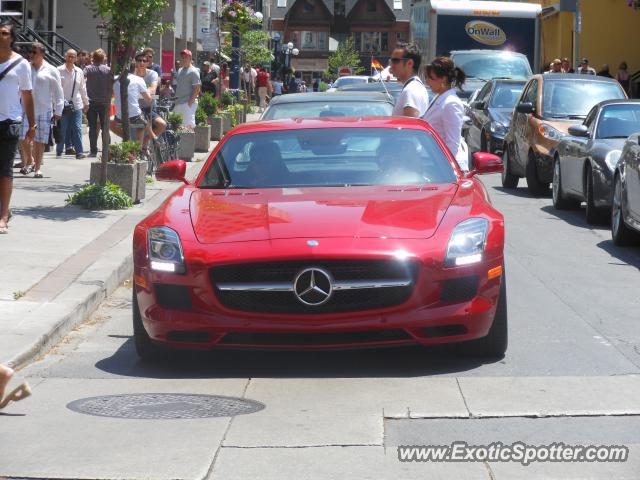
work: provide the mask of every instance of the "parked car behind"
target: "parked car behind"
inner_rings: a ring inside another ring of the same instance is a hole
[[[510,127],[506,135],[503,156],[504,169],[502,175],[502,183],[505,188],[516,188],[520,177],[526,177],[528,190],[535,196],[547,192],[553,176],[553,160],[558,143],[568,133],[568,128],[579,120],[584,120],[593,106],[601,101],[611,99],[627,99],[626,93],[615,79],[598,76],[571,74],[534,75],[526,85],[515,108]]]
[[[457,67],[461,67],[467,75],[467,79],[458,95],[466,102],[474,91],[482,88],[487,81],[500,78],[504,79],[527,80],[531,77],[532,71],[527,57],[521,53],[506,51],[477,49],[479,50],[455,50],[451,52],[451,57]]]
[[[385,83],[379,82],[367,83],[355,83],[342,86],[337,89],[338,92],[352,92],[356,91],[371,92],[379,92],[384,93],[388,92],[393,99],[394,105],[402,89],[402,85],[397,82],[383,82]]]
[[[325,93],[316,92],[312,93],[301,93],[278,96],[272,99],[268,107],[262,115],[260,120],[269,120],[289,118],[308,118],[346,116],[391,116],[393,109],[394,101],[385,94],[377,92],[341,92]]]
[[[345,76],[337,78],[333,83],[331,87],[326,92],[334,92],[340,87],[347,85],[359,83],[367,83],[371,81],[370,77],[366,76],[359,76],[356,75],[352,76]]]
[[[611,214],[611,227],[613,243],[617,245],[640,245],[640,133],[636,133],[628,137],[624,146],[614,174],[614,184]]]
[[[511,121],[514,106],[521,93],[526,81],[522,80],[499,80],[495,79],[488,82],[480,91],[468,107],[469,125],[465,138],[471,152],[481,151],[502,154],[504,136],[507,131]]]
[[[578,207],[581,201],[586,201],[586,218],[589,223],[598,223],[609,219],[613,188],[613,176],[625,142],[630,135],[640,131],[640,100],[608,100],[597,104],[589,113],[583,123],[569,127],[569,136],[564,137],[558,146],[555,156],[552,187],[554,207],[559,209]]]

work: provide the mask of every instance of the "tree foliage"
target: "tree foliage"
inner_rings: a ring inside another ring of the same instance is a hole
[[[364,72],[364,69],[361,65],[359,52],[355,48],[353,37],[349,36],[345,41],[339,44],[337,50],[328,57],[329,74],[337,76],[339,67],[348,67],[353,69],[355,75]]]
[[[88,0],[92,2],[88,5],[93,11],[95,16],[103,19],[106,27],[109,40],[114,47],[109,63],[113,75],[119,75],[120,87],[121,109],[123,132],[123,140],[129,140],[128,87],[129,82],[127,78],[129,63],[134,56],[136,49],[147,45],[154,34],[161,34],[165,31],[172,29],[174,25],[162,23],[162,11],[170,6],[168,0]],[[107,115],[107,126],[102,136],[103,150],[101,184],[106,184],[109,137],[108,138],[109,122]],[[113,92],[113,82],[109,87],[109,97]]]
[[[243,63],[248,63],[254,66],[268,64],[272,61],[272,54],[269,46],[270,38],[267,32],[260,30],[248,30],[241,34],[240,41],[240,55]],[[222,52],[231,58],[233,50],[230,41],[224,43]]]

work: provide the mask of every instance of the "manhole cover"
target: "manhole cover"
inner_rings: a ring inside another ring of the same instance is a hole
[[[149,393],[145,394],[128,394],[85,398],[70,402],[67,406],[70,410],[80,413],[97,416],[132,419],[184,419],[233,416],[257,412],[265,408],[264,404],[251,400],[233,397],[192,394],[158,393]]]

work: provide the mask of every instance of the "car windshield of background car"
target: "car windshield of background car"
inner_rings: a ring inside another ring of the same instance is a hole
[[[333,85],[333,88],[338,88],[347,85],[359,83],[367,83],[368,79],[366,77],[360,78],[353,78],[341,77],[336,80]]]
[[[293,118],[308,118],[331,117],[347,116],[351,117],[368,116],[391,116],[393,109],[393,104],[384,102],[372,102],[368,101],[352,102],[338,101],[340,102],[311,102],[289,103],[281,103],[275,104],[269,108],[262,118],[262,120],[286,119]]]
[[[482,80],[488,80],[496,78],[528,79],[532,74],[529,64],[526,57],[502,54],[490,55],[469,53],[455,55],[454,61],[457,66],[463,69],[468,78],[476,78]]]
[[[592,107],[599,102],[610,99],[621,99],[625,98],[624,92],[617,82],[609,82],[587,81],[571,79],[558,81],[544,81],[543,88],[542,117],[546,118],[561,119],[574,119],[585,118]]]
[[[598,123],[596,138],[604,139],[607,138],[626,138],[635,133],[640,131],[640,104],[620,104],[605,106],[602,111]]]
[[[497,84],[490,102],[490,107],[497,108],[502,108],[513,109],[517,100],[520,96],[524,87],[524,84]]]
[[[356,186],[375,185],[417,185],[455,182],[457,177],[445,154],[430,133],[418,130],[402,130],[382,128],[323,128],[315,129],[281,130],[233,135],[226,140],[200,182],[198,188],[240,188]]]

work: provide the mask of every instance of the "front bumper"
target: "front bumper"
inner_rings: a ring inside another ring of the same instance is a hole
[[[154,272],[145,267],[135,267],[135,289],[144,326],[153,341],[172,348],[210,349],[214,348],[239,348],[316,349],[419,344],[426,345],[466,341],[486,336],[493,321],[498,300],[501,277],[494,274],[503,265],[501,256],[472,266],[444,268],[422,261],[410,297],[400,305],[374,310],[319,314],[293,314],[250,312],[227,308],[218,298],[208,272],[209,266],[187,265],[189,275],[184,276]],[[477,288],[469,297],[451,300],[444,293],[452,279],[477,277]],[[184,298],[175,304],[167,306],[167,301],[158,298],[158,292],[166,296],[167,290],[159,290],[157,285],[178,287]]]

